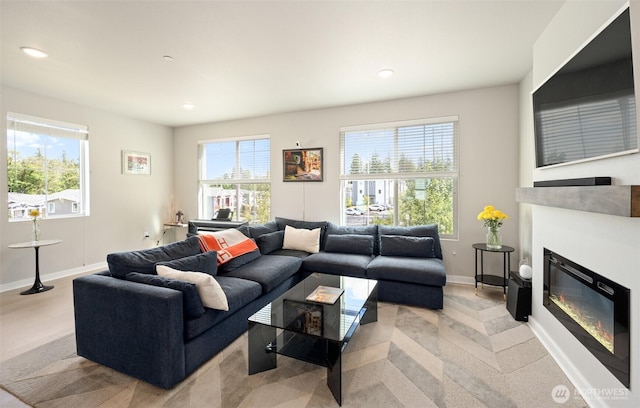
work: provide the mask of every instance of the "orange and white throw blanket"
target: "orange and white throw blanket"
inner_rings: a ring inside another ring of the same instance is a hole
[[[212,251],[217,251],[217,261],[218,265],[224,264],[234,258],[258,249],[255,242],[236,229],[228,229],[211,233],[202,233],[199,235],[200,245],[203,252]]]

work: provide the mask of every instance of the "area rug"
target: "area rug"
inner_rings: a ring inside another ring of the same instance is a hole
[[[345,351],[343,359],[343,407],[556,407],[551,391],[559,384],[574,389],[567,379],[526,325],[511,319],[501,299],[483,298],[463,291],[446,295],[444,310],[436,311],[393,304],[379,303],[379,321],[360,327]],[[326,369],[280,356],[277,369],[251,376],[247,375],[247,340],[246,333],[172,390],[163,390],[75,355],[75,335],[65,336],[3,363],[0,372],[0,386],[32,407],[292,407],[338,407],[326,384]],[[574,398],[564,403],[562,407],[586,407],[584,400]]]

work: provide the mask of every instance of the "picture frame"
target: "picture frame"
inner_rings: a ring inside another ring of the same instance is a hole
[[[151,155],[147,153],[128,151],[122,150],[122,173],[132,175],[151,175]]]
[[[308,181],[323,182],[323,148],[298,148],[296,149],[287,149],[283,150],[283,182],[301,182]]]
[[[319,336],[323,336],[323,328],[324,310],[322,305],[310,302],[285,299],[283,301],[283,310],[284,322],[286,329],[300,333]]]

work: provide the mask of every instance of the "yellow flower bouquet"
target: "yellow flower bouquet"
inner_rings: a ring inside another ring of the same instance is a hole
[[[39,241],[40,235],[40,231],[38,223],[38,219],[40,216],[40,212],[38,209],[34,209],[29,211],[29,215],[32,217],[33,221],[33,231],[34,241]]]
[[[486,245],[490,249],[500,249],[502,246],[500,232],[500,228],[505,220],[509,218],[505,213],[497,209],[494,206],[488,205],[484,207],[483,211],[478,214],[477,219],[483,222],[483,227],[488,228]]]

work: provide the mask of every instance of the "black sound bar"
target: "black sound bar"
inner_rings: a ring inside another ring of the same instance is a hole
[[[607,185],[611,185],[612,181],[611,177],[589,177],[587,178],[565,179],[558,180],[538,181],[534,181],[534,187],[556,187],[579,186],[590,186]]]

